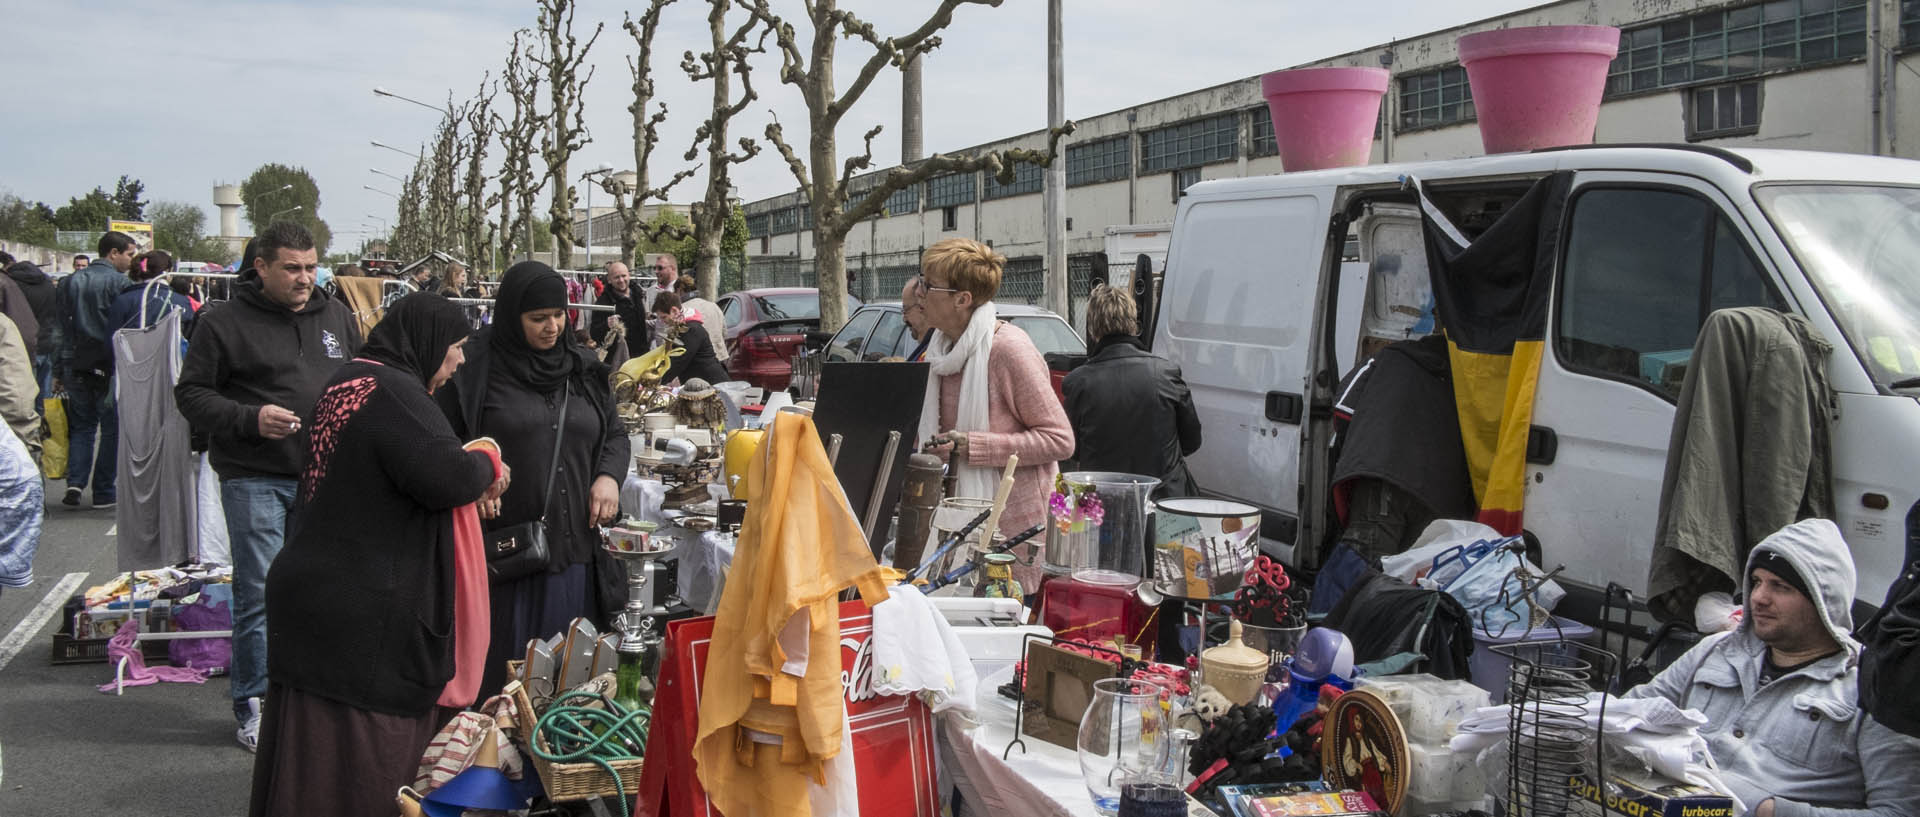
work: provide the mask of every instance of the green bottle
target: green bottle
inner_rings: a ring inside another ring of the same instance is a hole
[[[613,701],[625,712],[631,712],[649,706],[652,695],[652,683],[650,678],[648,654],[645,650],[623,651],[618,652],[619,660],[616,671],[616,688]]]

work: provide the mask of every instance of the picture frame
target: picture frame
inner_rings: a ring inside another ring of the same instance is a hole
[[[1094,681],[1115,677],[1119,670],[1114,663],[1062,648],[1043,641],[1029,641],[1025,657],[1025,671],[1022,700],[1021,734],[1077,752],[1079,729],[1086,710],[1093,698]]]

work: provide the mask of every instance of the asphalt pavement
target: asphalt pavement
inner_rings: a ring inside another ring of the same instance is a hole
[[[127,689],[122,697],[99,693],[96,686],[112,680],[112,668],[105,663],[55,666],[48,662],[56,619],[67,595],[62,584],[75,586],[77,592],[111,579],[115,572],[114,512],[67,508],[57,503],[64,482],[48,483],[49,512],[35,561],[35,580],[28,588],[0,590],[0,741],[0,817],[78,814],[219,817],[245,814],[253,756],[237,744],[226,677],[215,677],[200,685],[164,684]]]

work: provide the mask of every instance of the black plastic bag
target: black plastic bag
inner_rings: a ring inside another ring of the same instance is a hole
[[[1355,664],[1366,664],[1407,652],[1416,652],[1425,657],[1413,671],[1430,673],[1443,679],[1465,679],[1469,677],[1469,657],[1473,648],[1472,625],[1466,609],[1447,593],[1412,586],[1369,568],[1330,612],[1323,625],[1345,634],[1353,646]]]

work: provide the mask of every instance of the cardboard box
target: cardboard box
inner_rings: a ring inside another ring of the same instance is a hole
[[[1687,784],[1658,781],[1618,774],[1608,774],[1613,791],[1606,793],[1585,774],[1570,778],[1571,791],[1579,798],[1603,805],[1605,814],[1616,814],[1625,817],[1736,817],[1730,797],[1703,788]]]

